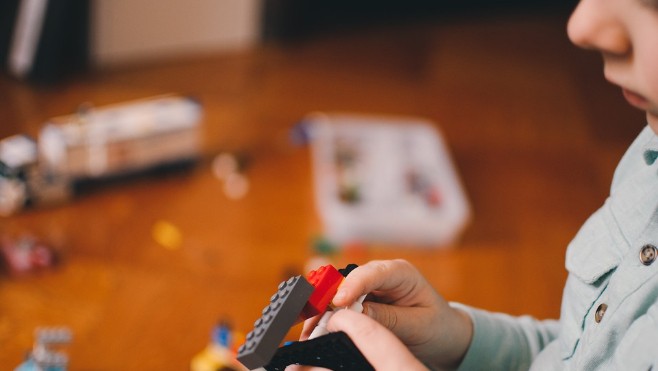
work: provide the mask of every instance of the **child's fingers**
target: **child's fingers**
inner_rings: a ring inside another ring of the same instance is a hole
[[[328,324],[329,331],[342,331],[346,333],[366,358],[376,370],[428,370],[420,361],[415,358],[404,344],[390,331],[372,319],[362,314],[348,310],[341,310],[334,314]]]
[[[431,308],[419,307],[407,307],[384,304],[380,303],[369,302],[364,305],[364,309],[363,313],[383,326],[394,333],[404,344],[412,348],[417,345],[426,343],[432,337],[433,333],[436,329],[436,314],[438,313]]]
[[[300,338],[301,341],[307,340],[319,321],[321,319],[322,315],[318,315],[304,321]]]
[[[346,306],[352,304],[359,296],[375,291],[383,293],[389,296],[402,296],[412,291],[420,276],[413,266],[405,260],[388,260],[384,261],[372,261],[353,270],[342,283],[333,299],[333,304],[337,306]]]

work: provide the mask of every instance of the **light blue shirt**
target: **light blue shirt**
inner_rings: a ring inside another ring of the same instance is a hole
[[[469,312],[474,322],[474,338],[459,370],[650,370],[658,371],[658,259],[653,260],[658,250],[658,154],[658,137],[647,125],[624,155],[615,172],[609,196],[602,207],[587,220],[568,247],[566,257],[566,268],[569,273],[563,295],[560,321],[539,321],[530,317],[515,317],[461,306]]]

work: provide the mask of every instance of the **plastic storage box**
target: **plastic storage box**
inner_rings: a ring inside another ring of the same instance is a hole
[[[316,204],[323,224],[325,236],[331,241],[338,244],[358,242],[433,247],[441,247],[453,244],[466,225],[470,217],[470,208],[444,141],[435,124],[425,119],[405,117],[373,116],[334,113],[313,113],[302,121],[311,141]]]

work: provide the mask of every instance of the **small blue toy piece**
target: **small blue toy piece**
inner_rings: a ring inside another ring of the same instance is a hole
[[[207,371],[211,370],[234,371],[241,371],[245,369],[237,362],[236,355],[235,342],[243,336],[239,333],[234,332],[229,321],[222,319],[213,327],[210,338],[210,343],[200,352],[193,357],[190,363],[190,371]]]
[[[58,347],[71,342],[72,334],[68,328],[62,327],[54,327],[52,328],[38,328],[35,332],[35,342],[32,350],[28,353],[27,358],[22,364],[15,368],[15,371],[66,371],[68,364],[68,356],[64,353],[53,349],[50,347]]]
[[[231,327],[227,321],[222,320],[214,327],[212,333],[211,337],[212,342],[226,348],[231,348],[233,341],[232,331]]]

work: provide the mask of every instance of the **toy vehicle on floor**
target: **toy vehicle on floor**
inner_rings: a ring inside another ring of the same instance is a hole
[[[28,136],[19,134],[0,140],[0,215],[7,216],[29,206],[55,203],[70,199],[78,190],[87,186],[137,174],[179,167],[196,162],[200,156],[200,125],[203,112],[201,104],[193,98],[174,95],[168,95],[97,108],[84,106],[75,114],[50,119],[42,128],[36,140]]]

